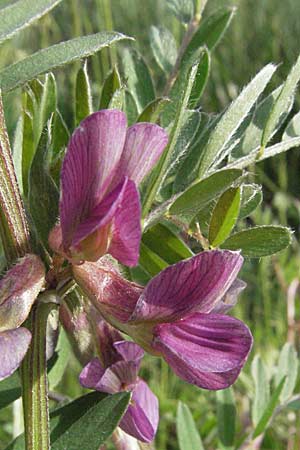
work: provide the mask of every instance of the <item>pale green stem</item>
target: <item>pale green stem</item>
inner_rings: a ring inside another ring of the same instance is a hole
[[[31,331],[32,335],[31,345],[23,361],[21,369],[22,381],[25,435],[26,450],[50,450],[49,420],[48,395],[47,375],[46,352],[46,333],[48,314],[58,306],[53,303],[46,303],[38,301],[34,306],[28,321],[28,327]]]

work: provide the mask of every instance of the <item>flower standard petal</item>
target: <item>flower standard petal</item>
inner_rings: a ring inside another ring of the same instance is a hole
[[[137,302],[136,308],[130,320],[135,322],[144,321],[159,321],[161,322],[172,321],[182,318],[194,311],[198,311],[206,313],[212,310],[215,305],[224,295],[235,279],[242,265],[243,259],[241,255],[237,252],[215,250],[217,251],[205,251],[193,257],[168,267],[151,280],[148,284]]]
[[[159,411],[157,398],[143,380],[139,379],[138,383],[133,391],[132,400],[126,412],[119,425],[123,431],[143,442],[150,442],[154,439],[159,420]]]
[[[178,322],[160,324],[155,327],[153,345],[154,349],[160,352],[178,376],[188,382],[203,388],[213,390],[226,388],[235,381],[246,360],[252,345],[252,336],[247,326],[235,318],[219,314],[207,314],[195,313]]]
[[[61,186],[60,215],[64,247],[66,251],[73,240],[73,236],[79,224],[88,218],[90,213],[100,202],[104,196],[114,176],[124,145],[126,133],[126,117],[121,111],[113,110],[104,110],[92,114],[82,122],[72,135],[63,164],[61,175]]]
[[[9,376],[18,368],[26,353],[28,349],[31,339],[31,333],[25,328],[21,327],[16,329],[0,332],[0,357],[1,361],[0,368],[0,381]]]
[[[44,284],[45,280],[45,269],[43,264],[39,257],[33,254],[27,254],[16,263],[4,276],[0,282],[0,331],[17,328],[25,321],[28,316],[32,306]]]
[[[115,183],[124,176],[128,176],[132,180],[138,185],[142,180],[150,171],[158,160],[168,142],[168,136],[164,129],[157,125],[152,123],[138,123],[128,128],[124,147],[114,182]]]

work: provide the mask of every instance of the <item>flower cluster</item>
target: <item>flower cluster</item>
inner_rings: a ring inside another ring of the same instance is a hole
[[[150,442],[154,437],[158,423],[158,401],[144,381],[137,376],[144,350],[154,355],[163,357],[181,379],[205,389],[222,389],[232,385],[244,365],[252,345],[252,335],[244,323],[226,314],[235,303],[245,284],[236,278],[244,260],[239,253],[223,250],[206,251],[168,267],[156,276],[144,287],[127,280],[120,274],[116,261],[128,266],[137,266],[141,236],[141,209],[138,185],[155,165],[167,144],[167,133],[155,123],[139,123],[127,128],[125,113],[115,110],[102,110],[91,115],[82,121],[71,137],[62,166],[59,222],[50,232],[49,243],[61,264],[66,259],[73,277],[96,309],[94,320],[101,313],[101,320],[96,319],[101,358],[92,358],[84,368],[80,376],[82,386],[110,393],[128,390],[132,392],[132,401],[120,424],[121,431],[143,442]],[[0,379],[10,375],[19,365],[27,350],[30,340],[30,332],[21,327],[45,281],[44,266],[36,255],[27,255],[3,277],[0,283],[0,348],[1,356]],[[89,339],[90,327],[86,314],[80,311],[76,319],[70,321],[68,307],[62,304],[60,315],[63,324],[77,337],[85,336],[78,354],[84,349],[83,363],[88,353],[90,359],[95,349]],[[134,342],[125,341],[117,329],[133,338]]]
[[[101,361],[97,358],[92,359],[83,369],[80,376],[80,383],[85,387],[108,393],[116,393],[124,390],[132,392],[132,396],[130,405],[127,410],[119,425],[122,430],[128,434],[143,442],[149,442],[153,440],[157,429],[159,416],[158,411],[158,401],[156,397],[150,389],[145,381],[138,377],[141,360],[144,354],[141,348],[133,342],[124,341],[120,333],[101,320],[96,324],[98,341],[98,349],[101,356]]]

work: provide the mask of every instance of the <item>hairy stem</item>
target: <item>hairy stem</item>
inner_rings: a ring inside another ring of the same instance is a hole
[[[53,303],[46,303],[39,301],[34,306],[28,321],[29,328],[32,334],[32,340],[31,345],[23,361],[21,371],[22,381],[25,433],[26,450],[50,450],[49,420],[48,399],[47,371],[46,360],[46,337],[47,319],[51,310],[58,306]]]

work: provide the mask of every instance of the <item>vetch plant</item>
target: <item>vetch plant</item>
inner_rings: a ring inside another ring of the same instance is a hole
[[[26,84],[22,92],[22,109],[16,130],[12,156],[1,102],[0,109],[0,232],[6,271],[0,281],[0,377],[1,383],[16,382],[16,389],[3,388],[4,403],[8,404],[22,392],[25,432],[10,444],[9,449],[48,450],[75,449],[98,450],[110,439],[117,449],[133,450],[153,446],[159,420],[156,383],[147,367],[147,352],[153,356],[153,368],[157,369],[162,358],[180,379],[193,385],[197,396],[206,400],[206,390],[216,391],[218,415],[206,429],[218,429],[218,445],[214,433],[209,431],[214,446],[230,449],[262,442],[268,425],[281,408],[297,405],[298,398],[292,397],[298,375],[293,347],[285,346],[280,356],[273,389],[260,361],[256,359],[252,366],[254,386],[245,369],[240,379],[249,392],[254,392],[252,430],[237,439],[234,429],[235,399],[231,386],[243,370],[251,349],[253,338],[247,324],[229,315],[246,283],[237,278],[245,258],[259,258],[279,252],[290,244],[293,235],[287,227],[267,224],[261,227],[253,214],[262,201],[262,188],[249,178],[248,167],[289,149],[300,144],[296,115],[288,124],[281,140],[280,133],[291,110],[299,77],[300,58],[296,63],[285,83],[266,97],[261,98],[277,67],[270,63],[259,72],[224,111],[215,116],[200,109],[203,94],[211,69],[211,55],[233,18],[234,10],[225,7],[202,20],[206,2],[187,0],[166,2],[174,24],[186,32],[177,49],[176,39],[169,29],[152,27],[150,38],[158,73],[147,64],[125,35],[114,32],[109,0],[101,2],[108,31],[78,38],[44,49],[0,71],[0,85],[4,93]],[[74,125],[58,101],[56,78],[51,72],[39,79],[35,78],[55,68],[90,55],[121,40],[127,41],[127,47],[108,51],[99,58],[102,73],[100,98],[96,98],[98,85],[89,79],[87,60],[76,74]],[[7,20],[0,31],[0,40],[5,40],[56,5],[60,1],[39,1],[33,7],[20,0],[0,11]],[[56,310],[80,366],[76,380],[77,399],[73,401],[54,392],[68,370],[65,359],[69,348],[56,322],[54,335],[52,313]],[[187,406],[180,404],[177,425],[180,449],[187,450],[191,444],[204,448]],[[162,426],[168,421],[171,414],[161,414]],[[82,394],[82,386],[97,392]],[[67,403],[54,409],[52,401]],[[191,441],[184,432],[185,427],[193,434]]]

